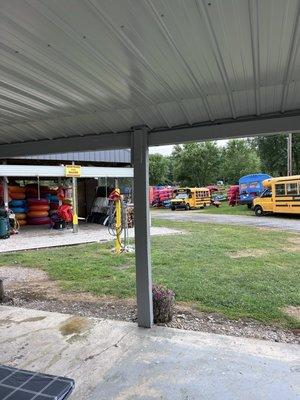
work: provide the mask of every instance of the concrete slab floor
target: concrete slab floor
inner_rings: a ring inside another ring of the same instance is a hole
[[[119,400],[124,399],[159,400],[239,400],[272,400],[293,400],[300,399],[300,371],[299,346],[264,341],[158,327],[148,330],[138,328],[135,324],[118,321],[79,318],[63,314],[1,306],[0,311],[0,363],[26,369],[71,377],[76,380],[76,389],[69,400]]]
[[[19,234],[13,235],[8,239],[0,240],[0,253],[1,253],[42,248],[63,246],[87,243],[100,242],[106,242],[114,239],[114,237],[109,234],[107,227],[100,225],[88,223],[81,223],[77,234],[73,233],[72,229],[56,230],[51,230],[47,227],[43,226],[29,226],[21,227]],[[178,230],[160,227],[151,227],[150,235],[163,235],[178,234],[183,233]],[[129,229],[129,237],[134,237],[134,229]]]

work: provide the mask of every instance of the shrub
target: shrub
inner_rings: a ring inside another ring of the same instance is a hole
[[[166,288],[160,285],[153,285],[152,289],[153,299],[153,311],[154,323],[166,323],[171,321],[173,316],[174,308],[174,303],[175,295],[173,291]]]

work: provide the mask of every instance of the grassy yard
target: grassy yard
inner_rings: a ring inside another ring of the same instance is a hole
[[[220,312],[232,318],[249,317],[268,323],[279,324],[288,327],[297,327],[297,322],[283,313],[282,308],[289,305],[300,306],[300,266],[299,235],[254,228],[167,221],[155,221],[154,225],[183,229],[188,234],[184,235],[152,237],[153,279],[155,283],[161,283],[174,290],[178,301],[189,302],[202,310]],[[43,268],[53,279],[57,279],[64,290],[86,291],[101,295],[111,295],[121,297],[132,297],[135,293],[135,279],[134,256],[126,254],[118,256],[111,254],[111,244],[90,244],[46,250],[22,252],[0,256],[0,265],[18,265]]]
[[[252,215],[254,214],[252,210],[248,209],[246,205],[238,205],[233,207],[229,206],[227,202],[222,202],[220,206],[221,207],[210,206],[201,211],[202,212],[210,214],[217,214],[238,215]]]
[[[248,215],[253,216],[254,214],[252,210],[248,209],[246,205],[241,205],[235,206],[233,207],[229,206],[227,202],[221,202],[221,203],[220,207],[210,206],[203,209],[194,210],[193,212],[198,212],[202,213],[215,214],[237,215]],[[152,210],[156,212],[171,212],[171,210],[170,209],[162,208],[157,208],[153,207]]]

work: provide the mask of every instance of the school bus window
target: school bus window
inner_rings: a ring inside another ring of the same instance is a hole
[[[280,196],[285,195],[285,184],[276,184],[275,186],[275,190],[276,196]]]
[[[263,198],[271,198],[272,196],[272,191],[269,189],[265,189],[263,193],[262,193],[260,197]]]
[[[296,195],[298,194],[297,183],[288,183],[286,186],[287,191],[287,195]]]

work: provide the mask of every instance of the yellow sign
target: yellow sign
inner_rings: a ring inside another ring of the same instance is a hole
[[[80,177],[81,175],[81,166],[79,165],[66,165],[65,168],[65,176],[68,177]]]

